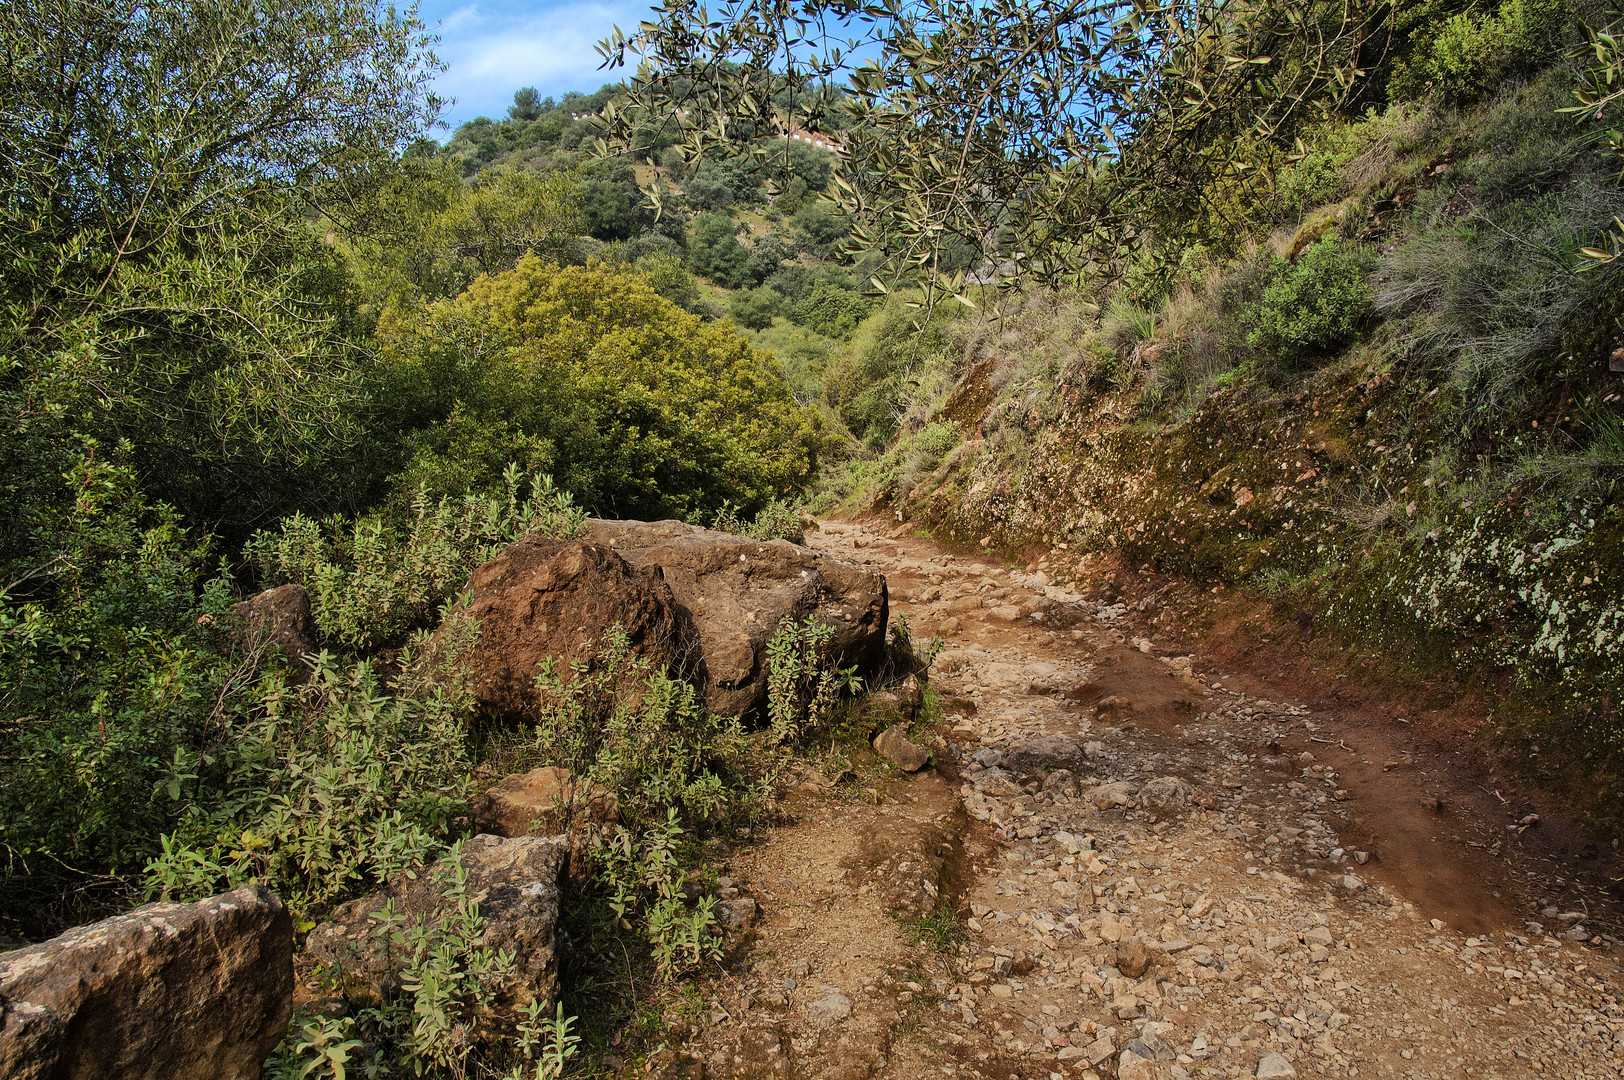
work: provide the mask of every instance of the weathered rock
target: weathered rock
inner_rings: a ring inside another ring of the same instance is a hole
[[[1131,806],[1133,802],[1134,786],[1126,781],[1120,781],[1098,787],[1090,793],[1089,798],[1096,810],[1103,811],[1120,806]]]
[[[293,1005],[292,924],[288,910],[276,896],[259,886],[248,886],[195,904],[153,903],[126,914],[71,930],[49,941],[0,956],[0,1075],[12,1080],[115,1078],[119,1080],[253,1080],[261,1075],[261,1064],[285,1034]]]
[[[1044,779],[1042,790],[1057,798],[1074,798],[1078,795],[1079,787],[1073,773],[1067,769],[1057,769]]]
[[[751,898],[735,898],[721,900],[716,907],[717,918],[727,930],[738,931],[747,929],[755,923],[759,915],[759,909],[756,901]]]
[[[1032,740],[1011,751],[1006,762],[1006,767],[1018,773],[1029,774],[1045,769],[1066,769],[1074,773],[1083,770],[1088,760],[1083,747],[1075,740],[1059,735],[1051,735]]]
[[[1296,1077],[1296,1071],[1289,1060],[1279,1053],[1268,1053],[1263,1056],[1258,1065],[1256,1073],[1257,1080],[1285,1080]]]
[[[288,661],[295,680],[301,682],[307,679],[311,668],[310,661],[319,651],[309,595],[300,585],[288,584],[261,592],[235,606],[233,612],[242,622],[246,648],[253,649],[269,644],[279,648]]]
[[[1115,1053],[1115,1046],[1114,1041],[1110,1034],[1102,1034],[1085,1049],[1085,1058],[1093,1065],[1097,1066],[1106,1060]]]
[[[1194,790],[1190,784],[1177,776],[1163,776],[1147,782],[1139,791],[1139,799],[1144,806],[1153,809],[1167,809],[1180,807],[1186,804]]]
[[[765,646],[785,618],[811,619],[835,628],[830,657],[843,666],[856,666],[861,674],[871,673],[883,661],[888,609],[885,576],[819,552],[801,548],[785,541],[757,541],[673,521],[652,522],[591,520],[590,538],[615,550],[635,567],[661,572],[680,608],[691,618],[701,645],[706,706],[719,715],[742,716],[762,708],[766,697]]]
[[[807,1019],[813,1024],[826,1024],[845,1019],[852,1012],[852,1004],[849,998],[837,992],[830,992],[808,1004],[806,1008]]]
[[[1119,1058],[1117,1073],[1118,1080],[1156,1080],[1156,1074],[1151,1061],[1138,1055],[1131,1049],[1124,1049]]]
[[[1155,953],[1140,936],[1134,936],[1121,941],[1116,948],[1116,966],[1125,976],[1137,979],[1150,967],[1155,958]]]
[[[507,776],[471,804],[475,823],[480,832],[509,838],[533,835],[553,835],[581,825],[611,822],[618,816],[618,801],[613,793],[591,783],[577,784],[566,769],[550,766]]]
[[[463,843],[460,864],[467,872],[467,894],[478,899],[485,927],[478,944],[494,950],[509,950],[516,955],[515,978],[502,994],[502,1005],[517,1010],[533,999],[550,1002],[556,990],[555,930],[560,910],[559,880],[568,847],[567,838],[526,836],[511,838],[480,834]],[[400,876],[385,889],[341,906],[308,936],[306,950],[344,979],[351,993],[378,1000],[399,989],[399,956],[391,954],[373,915],[392,899],[395,913],[412,926],[420,917],[432,928],[453,911],[453,902],[445,896],[447,877],[443,861],[414,877]]]
[[[538,702],[535,681],[542,660],[553,657],[561,674],[575,661],[588,660],[601,651],[606,633],[616,626],[627,635],[633,651],[656,665],[681,665],[692,651],[692,636],[668,588],[655,570],[634,566],[604,545],[590,542],[531,538],[510,545],[496,558],[476,569],[468,583],[471,615],[480,622],[481,634],[467,657],[473,688],[482,706],[494,713],[517,717],[530,713]]]
[[[873,745],[875,751],[906,772],[916,772],[931,760],[929,751],[908,739],[905,725],[893,724],[874,738]]]

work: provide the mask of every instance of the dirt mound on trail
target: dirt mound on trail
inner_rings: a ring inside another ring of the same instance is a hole
[[[1202,692],[1192,681],[1182,676],[1178,668],[1135,648],[1109,647],[1101,650],[1096,658],[1093,678],[1065,694],[1066,699],[1084,706],[1093,706],[1101,719],[1117,722],[1132,721],[1159,730],[1174,730],[1196,716]]]

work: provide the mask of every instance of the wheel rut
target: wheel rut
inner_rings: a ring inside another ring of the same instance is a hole
[[[810,543],[879,568],[916,639],[946,638],[929,680],[941,708],[928,769],[834,786],[812,778],[783,793],[784,820],[730,857],[725,886],[757,900],[761,920],[703,987],[704,1011],[647,1070],[692,1077],[984,1077],[996,1080],[1186,1080],[1191,1077],[1619,1077],[1624,1051],[1618,944],[1589,912],[1546,908],[1527,919],[1526,897],[1510,895],[1500,851],[1437,838],[1448,810],[1412,769],[1396,774],[1374,741],[1336,715],[1167,648],[1127,605],[1097,605],[1046,580],[861,523],[828,522]]]

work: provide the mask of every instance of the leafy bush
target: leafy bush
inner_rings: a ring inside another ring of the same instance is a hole
[[[269,885],[302,910],[430,862],[450,840],[453,819],[465,814],[474,779],[465,734],[474,703],[458,659],[477,636],[477,622],[457,617],[432,639],[424,631],[390,665],[396,673],[385,678],[367,660],[341,671],[329,653],[322,653],[306,686],[268,690],[260,710],[235,724],[217,753],[225,764],[225,779],[215,788],[188,794],[188,810],[146,870],[148,891],[163,897],[197,898],[253,880]]]
[[[621,820],[639,826],[662,822],[673,809],[691,821],[718,819],[735,809],[739,791],[724,780],[732,774],[728,763],[742,751],[743,733],[737,721],[710,715],[693,684],[669,676],[632,653],[624,634],[611,630],[596,658],[565,671],[546,661],[537,677],[540,699],[533,741],[522,760],[559,766],[615,795]]]
[[[735,292],[729,302],[729,314],[737,324],[748,329],[761,330],[771,325],[774,318],[783,312],[785,306],[783,297],[772,289],[758,287],[753,289],[745,289]]]
[[[688,246],[690,264],[696,272],[725,287],[739,288],[749,284],[751,279],[749,270],[750,252],[737,238],[737,226],[726,216],[714,213],[702,213],[695,218]]]
[[[826,200],[814,200],[801,206],[791,217],[791,223],[803,238],[805,247],[819,258],[833,258],[851,232],[851,220]]]
[[[431,501],[422,488],[413,496],[404,532],[391,527],[381,514],[367,515],[348,527],[338,519],[322,524],[297,513],[274,529],[255,534],[243,552],[269,583],[300,583],[309,592],[316,621],[325,640],[362,653],[402,637],[410,629],[427,624],[476,567],[495,557],[506,544],[529,535],[568,537],[583,532],[585,514],[545,476],[532,477],[526,497],[518,470],[510,465],[503,475],[503,492],[486,496],[468,494]]]
[[[1448,16],[1393,81],[1396,94],[1419,98],[1428,89],[1446,104],[1472,100],[1499,87],[1507,78],[1524,73],[1561,53],[1564,35],[1574,22],[1575,8],[1572,0],[1505,0],[1492,12],[1469,10]]]
[[[787,617],[769,641],[766,650],[768,677],[768,708],[770,732],[774,742],[781,745],[796,741],[820,727],[827,719],[841,695],[857,692],[863,682],[856,674],[856,667],[838,668],[839,657],[831,655],[830,646],[834,637],[834,628],[809,618],[804,623]]]
[[[7,857],[0,867],[0,915],[38,931],[74,914],[74,891],[99,884],[117,892],[158,848],[158,837],[218,776],[217,757],[255,702],[262,658],[236,650],[230,638],[230,582],[210,575],[208,545],[190,538],[170,508],[145,502],[129,465],[89,456],[64,478],[74,497],[67,511],[46,521],[40,541],[54,555],[0,592],[0,841]]]
[[[819,443],[814,418],[795,404],[786,384],[731,326],[704,324],[657,294],[645,278],[599,265],[558,268],[529,257],[507,274],[480,280],[461,296],[380,329],[404,414],[417,417],[407,440],[415,454],[396,484],[405,492],[424,484],[435,495],[493,487],[510,461],[531,472],[549,472],[585,506],[609,516],[678,517],[713,511],[726,501],[752,506],[795,490],[809,479]]]
[[[582,168],[578,198],[587,234],[601,240],[625,240],[649,230],[655,224],[655,213],[647,198],[639,187],[632,167],[624,162],[606,160],[591,163]]]
[[[946,329],[956,313],[940,306],[921,322],[921,312],[909,306],[911,296],[893,293],[860,327],[849,348],[836,355],[826,367],[825,396],[855,437],[874,448],[890,443],[896,432],[901,405],[912,379],[935,356],[949,348]]]
[[[701,294],[697,283],[679,254],[663,251],[650,251],[639,256],[632,266],[644,277],[655,292],[688,313],[707,317],[711,315],[711,308]]]
[[[1252,347],[1272,350],[1293,360],[1330,353],[1350,343],[1370,311],[1375,290],[1369,280],[1370,256],[1360,249],[1348,247],[1334,235],[1312,245],[1294,265],[1281,265],[1268,283],[1255,310],[1256,327],[1246,338]]]
[[[874,301],[853,289],[844,288],[827,281],[819,281],[793,308],[794,321],[822,335],[839,340],[849,340],[859,325],[874,309]]]
[[[759,539],[791,539],[798,544],[803,540],[802,512],[798,504],[783,500],[773,500],[768,503],[752,518],[747,519],[739,515],[735,506],[725,505],[713,518],[711,528],[727,533]]]

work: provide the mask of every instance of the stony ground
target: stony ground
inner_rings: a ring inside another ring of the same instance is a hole
[[[1277,698],[1158,641],[1148,613],[1090,602],[1067,586],[860,525],[827,524],[811,543],[872,564],[889,575],[893,605],[922,640],[938,632],[948,641],[929,678],[946,720],[913,736],[936,751],[927,769],[832,785],[811,778],[786,796],[784,825],[728,863],[727,895],[755,899],[761,919],[706,988],[706,1012],[660,1065],[680,1076],[985,1077],[1007,1080],[1223,1077],[1620,1077],[1624,1064],[1618,945],[1588,913],[1513,894],[1498,881],[1501,839],[1447,844],[1447,828],[1404,844],[1379,838],[1415,833],[1415,820],[1374,829],[1360,802],[1386,782],[1389,750],[1342,727],[1339,716]],[[1442,799],[1407,814],[1444,814]],[[1373,776],[1359,789],[1340,772]]]

